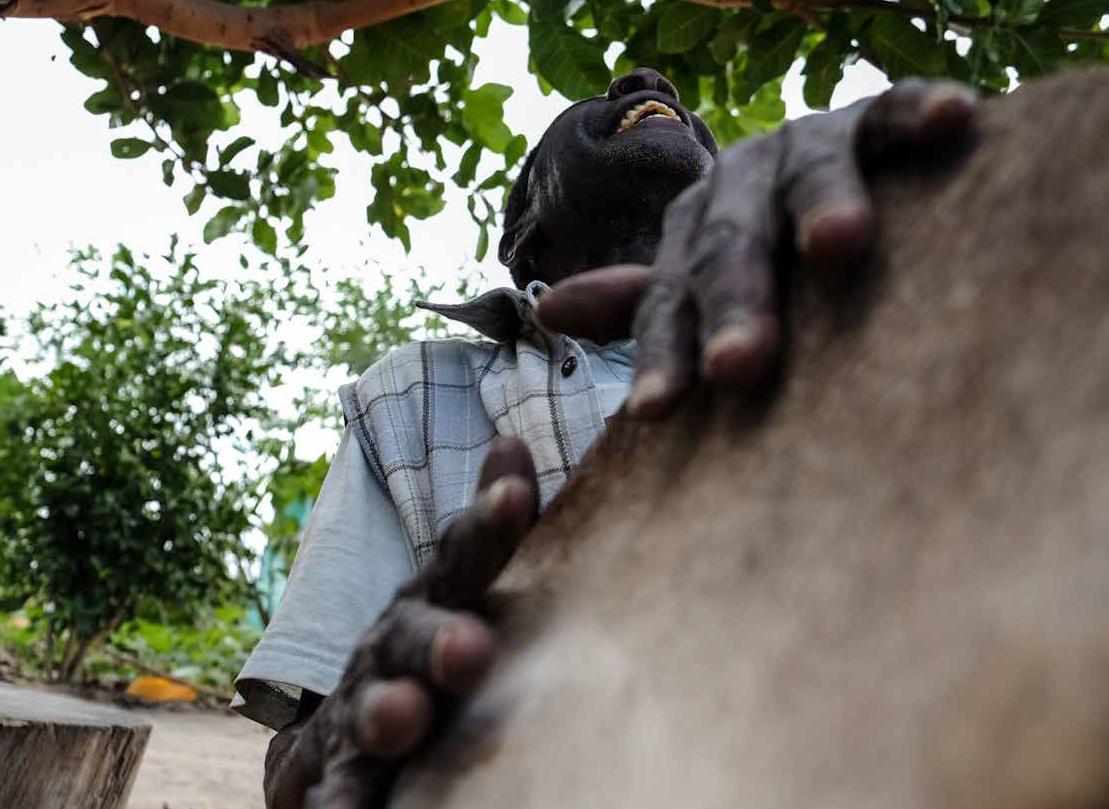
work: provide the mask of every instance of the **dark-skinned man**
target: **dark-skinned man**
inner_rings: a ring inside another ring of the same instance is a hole
[[[518,288],[495,290],[465,304],[431,308],[477,329],[487,341],[432,341],[399,348],[340,392],[347,428],[310,520],[281,607],[237,681],[239,711],[278,729],[266,759],[265,790],[267,809],[356,809],[383,806],[403,758],[427,739],[439,707],[475,688],[492,661],[496,638],[480,616],[484,595],[524,534],[622,403],[632,417],[661,417],[697,379],[741,390],[758,384],[773,366],[782,340],[774,260],[788,237],[809,267],[842,269],[862,262],[873,235],[875,219],[862,181],[862,167],[884,160],[914,161],[921,152],[956,140],[970,129],[975,102],[964,89],[949,84],[909,82],[843,110],[789,122],[773,134],[742,142],[720,154],[708,127],[681,105],[673,86],[659,73],[642,67],[613,81],[607,95],[574,104],[554,121],[529,157],[509,198],[499,254]]]

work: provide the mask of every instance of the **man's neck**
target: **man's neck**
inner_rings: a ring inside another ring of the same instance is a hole
[[[626,263],[651,264],[654,260],[660,238],[660,217],[632,217],[621,214],[591,225],[568,229],[569,235],[556,241],[546,241],[536,255],[538,278],[549,284],[578,273],[607,266]]]

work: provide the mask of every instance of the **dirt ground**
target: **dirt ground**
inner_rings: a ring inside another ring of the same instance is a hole
[[[248,720],[225,712],[188,710],[136,709],[135,713],[143,715],[151,721],[153,730],[126,809],[264,809],[261,789],[264,754],[272,732]]]

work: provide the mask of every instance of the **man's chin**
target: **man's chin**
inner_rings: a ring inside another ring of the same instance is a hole
[[[712,166],[713,158],[706,148],[694,137],[690,129],[683,124],[667,120],[654,124],[648,120],[625,132],[616,133],[608,138],[602,150],[603,160],[607,166],[620,169],[622,174],[638,172],[657,177],[664,176],[688,184],[704,176]],[[623,179],[630,180],[635,179],[633,174]]]

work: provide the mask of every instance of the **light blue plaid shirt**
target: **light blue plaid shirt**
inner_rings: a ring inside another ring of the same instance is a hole
[[[432,554],[445,525],[472,502],[485,453],[496,435],[513,435],[525,441],[535,461],[544,507],[563,485],[627,394],[635,359],[632,340],[600,346],[544,331],[534,319],[535,304],[546,286],[536,281],[525,290],[498,289],[461,305],[422,305],[446,317],[467,324],[491,340],[452,339],[414,343],[396,349],[339,392],[347,427],[306,529],[281,604],[235,683],[239,694],[233,705],[244,714],[277,729],[292,719],[301,688],[326,695],[333,689],[359,636],[371,625],[399,585]]]

